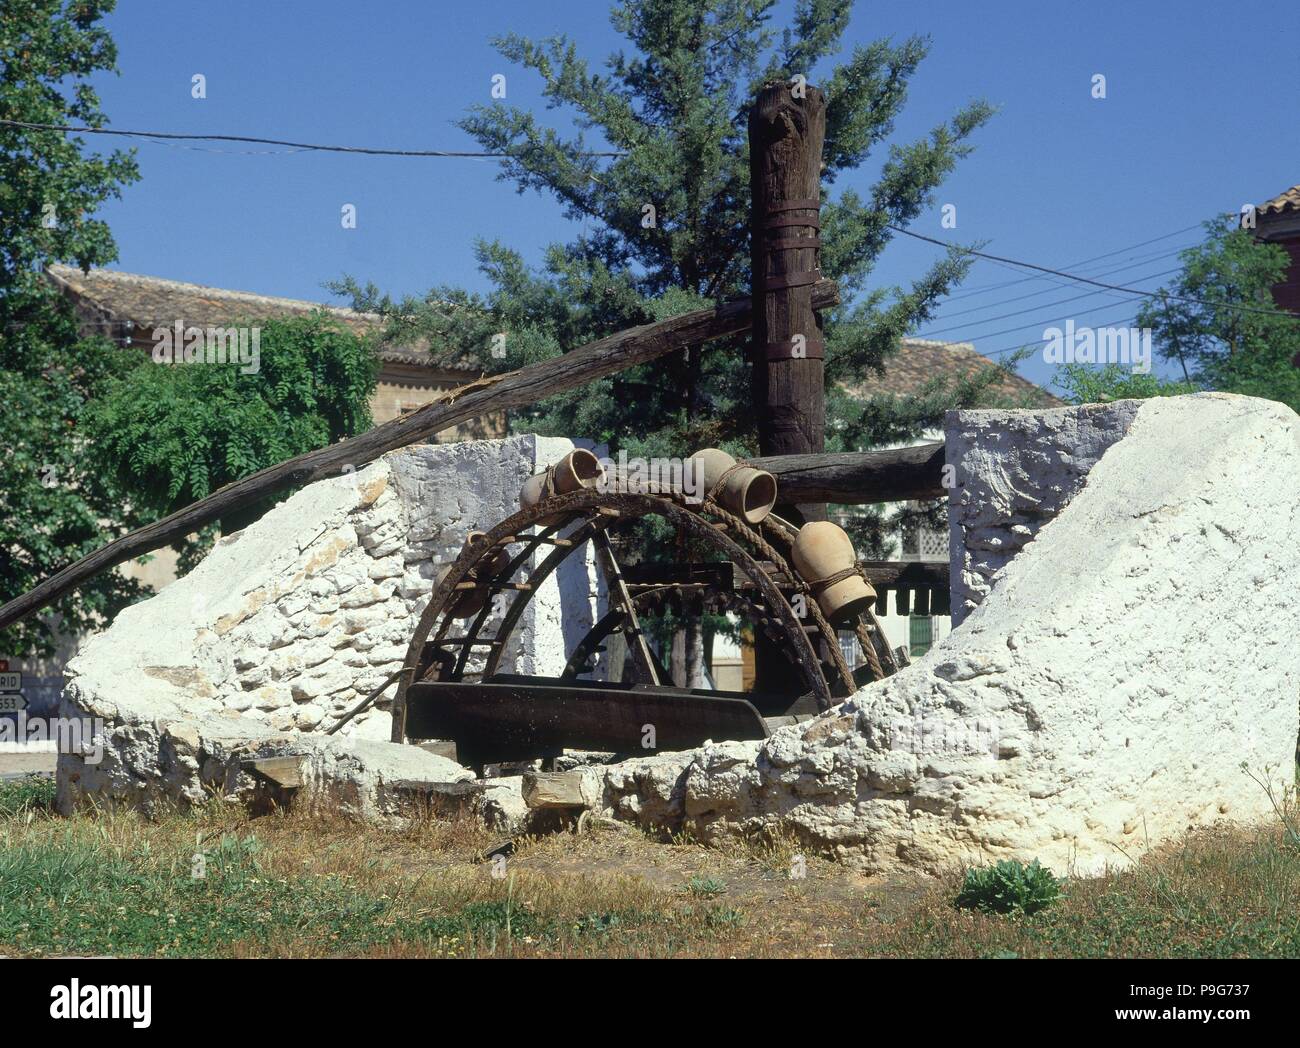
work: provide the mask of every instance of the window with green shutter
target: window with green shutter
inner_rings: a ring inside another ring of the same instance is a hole
[[[912,659],[917,659],[928,651],[933,642],[933,625],[931,616],[911,615],[909,621],[909,654]]]

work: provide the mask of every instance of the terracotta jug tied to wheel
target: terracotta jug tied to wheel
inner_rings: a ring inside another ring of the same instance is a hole
[[[796,570],[812,586],[821,611],[831,624],[838,625],[855,618],[877,598],[874,589],[856,570],[857,562],[851,539],[841,527],[828,521],[814,521],[803,526],[793,544],[792,555]],[[834,582],[828,581],[845,572],[850,572]]]
[[[576,449],[566,455],[548,470],[530,477],[522,485],[520,493],[520,504],[522,509],[529,509],[550,495],[563,494],[596,487],[604,470],[594,453],[584,449]],[[560,523],[564,520],[564,515],[554,515],[539,520],[541,524],[547,526]]]
[[[707,494],[722,482],[714,497],[721,506],[751,524],[759,523],[768,516],[776,502],[777,486],[775,477],[770,473],[748,466],[738,466],[733,456],[717,448],[705,448],[692,455],[690,461],[697,462],[703,473],[703,490]]]

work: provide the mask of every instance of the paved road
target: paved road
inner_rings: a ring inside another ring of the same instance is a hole
[[[0,752],[0,780],[19,779],[30,774],[54,774],[57,762],[57,754],[53,752],[11,753]]]

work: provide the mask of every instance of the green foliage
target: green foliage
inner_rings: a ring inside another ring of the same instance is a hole
[[[136,521],[115,484],[92,466],[78,430],[87,407],[109,384],[138,366],[138,356],[101,339],[77,340],[74,327],[61,302],[51,296],[42,307],[35,306],[36,296],[26,296],[31,307],[20,327],[0,334],[0,445],[6,452],[0,459],[0,602],[16,597],[67,564],[127,530]],[[106,573],[59,600],[52,609],[67,631],[85,630],[137,597],[140,587],[117,573]],[[51,653],[56,642],[49,618],[31,618],[0,633],[0,651],[10,656]]]
[[[691,878],[686,885],[686,891],[693,896],[706,898],[719,896],[726,893],[727,887],[725,882],[717,878],[706,876],[697,876]]]
[[[1300,320],[1275,308],[1269,289],[1283,278],[1289,258],[1280,246],[1259,241],[1250,230],[1237,228],[1236,220],[1223,218],[1206,221],[1206,240],[1181,254],[1182,269],[1164,297],[1150,300],[1137,315],[1138,327],[1151,327],[1157,352],[1166,360],[1178,363],[1201,388],[1274,399],[1300,412],[1300,371],[1292,362],[1300,350]]]
[[[329,948],[357,949],[388,938],[389,931],[377,923],[391,903],[358,895],[352,886],[337,877],[305,877],[289,880],[260,876],[251,856],[226,855],[223,862],[209,865],[206,878],[191,878],[189,855],[154,857],[144,848],[129,853],[69,836],[60,843],[21,843],[0,850],[0,942],[26,953],[200,956],[241,943],[255,943],[266,952],[275,939],[288,935]]]
[[[954,903],[960,908],[975,909],[989,913],[1014,913],[1033,914],[1047,907],[1061,896],[1060,887],[1054,875],[1036,860],[1027,865],[1014,860],[1004,860],[994,865],[968,870],[961,890]]]
[[[18,289],[30,291],[39,279],[40,266],[48,260],[74,262],[83,268],[112,261],[117,254],[107,224],[91,217],[106,200],[120,196],[121,187],[139,178],[133,152],[114,151],[105,157],[84,152],[85,140],[58,132],[4,126],[0,128],[0,297]],[[0,10],[0,117],[10,120],[53,125],[82,124],[98,128],[107,123],[89,79],[94,73],[115,71],[116,48],[107,31],[96,23],[116,6],[115,0],[6,0]]]
[[[1179,395],[1208,389],[1277,400],[1300,412],[1300,370],[1293,362],[1300,350],[1300,321],[1276,308],[1269,291],[1284,275],[1289,258],[1281,247],[1257,240],[1251,231],[1238,228],[1236,219],[1220,218],[1204,223],[1206,234],[1203,242],[1181,253],[1182,270],[1160,297],[1148,300],[1135,318],[1138,328],[1151,328],[1154,349],[1161,358],[1178,366],[1183,379],[1163,379],[1153,374],[1135,374],[1121,364],[1090,365],[1068,364],[1059,366],[1053,380],[1068,402],[1078,404]]]
[[[21,779],[8,781],[0,781],[0,818],[40,811],[50,811],[53,807],[56,789],[55,779],[44,776],[30,775]]]
[[[371,424],[367,405],[377,366],[368,346],[322,317],[264,324],[260,372],[248,375],[229,365],[156,366],[137,349],[121,348],[103,338],[80,339],[71,306],[40,273],[50,261],[88,267],[112,263],[117,254],[107,225],[92,216],[139,174],[132,153],[90,154],[83,139],[58,132],[0,126],[0,404],[0,444],[7,452],[0,461],[0,603],[17,596],[73,561],[129,530],[268,465],[361,431]],[[115,68],[116,48],[99,20],[116,5],[110,0],[5,0],[0,10],[0,117],[33,123],[100,127],[107,123],[88,78]],[[116,572],[105,572],[58,601],[51,616],[28,620],[0,633],[0,653],[18,657],[51,654],[55,647],[54,621],[63,634],[87,631],[142,594],[142,587]],[[258,505],[221,524],[229,531],[242,526],[265,508]],[[183,549],[182,566],[193,560],[199,546]]]
[[[310,316],[261,322],[260,363],[257,371],[245,375],[243,366],[234,363],[148,364],[111,383],[85,419],[86,435],[100,469],[131,493],[140,511],[158,517],[206,496],[220,487],[283,460],[368,429],[371,424],[368,401],[375,384],[378,362],[369,345],[322,312]],[[229,533],[266,508],[260,505],[220,524]]]
[[[104,156],[86,153],[82,139],[60,133],[2,126],[0,130],[0,405],[0,564],[0,602],[12,599],[75,559],[104,544],[137,522],[120,491],[90,465],[78,430],[85,408],[110,383],[138,366],[139,356],[101,339],[80,340],[69,304],[43,280],[41,266],[53,261],[89,266],[111,262],[117,254],[106,225],[90,216],[138,175],[132,154],[118,151]],[[100,126],[105,122],[89,77],[115,68],[115,47],[98,20],[115,5],[109,0],[62,3],[57,0],[7,0],[0,9],[0,117],[27,122]],[[116,573],[105,573],[56,602],[49,616],[20,623],[0,633],[0,653],[10,656],[49,655],[56,646],[51,619],[70,632],[84,630],[136,598],[140,588]]]
[[[822,267],[849,299],[863,287],[892,234],[886,225],[906,226],[932,203],[933,192],[971,148],[969,138],[992,114],[988,104],[972,101],[917,141],[886,144],[929,43],[918,37],[858,46],[836,63],[852,5],[848,0],[798,0],[787,29],[775,28],[771,0],[623,0],[613,7],[612,25],[630,44],[595,71],[565,36],[535,41],[511,33],[494,41],[503,57],[539,76],[548,107],[571,114],[576,130],[566,137],[529,112],[500,102],[473,108],[460,125],[485,149],[509,154],[498,176],[518,189],[548,195],[585,230],[575,241],[549,247],[538,271],[502,243],[479,243],[476,257],[492,288],[481,296],[446,287],[396,303],[346,277],[333,286],[359,307],[387,313],[394,338],[426,337],[453,357],[469,356],[489,372],[553,356],[615,331],[748,293],[750,197],[746,113],[762,84],[802,73],[828,97],[823,182],[828,187],[882,152],[878,180],[865,195],[848,189],[823,204]],[[758,450],[743,337],[681,351],[512,412],[515,430],[590,438],[632,455],[682,456],[709,444],[748,454]],[[826,314],[829,450],[853,449],[914,436],[946,408],[986,402],[997,369],[946,388],[939,382],[919,402],[903,406],[862,398],[854,389],[894,351],[903,335],[928,319],[939,299],[965,272],[971,260],[953,252],[907,289],[881,288]],[[507,333],[505,357],[488,353],[492,333]],[[584,154],[611,147],[626,154],[611,161]],[[642,226],[647,203],[656,209],[652,228]]]
[[[1184,381],[1162,379],[1154,374],[1135,374],[1126,366],[1114,362],[1099,367],[1076,363],[1060,365],[1052,382],[1063,391],[1063,399],[1072,404],[1102,403],[1124,399],[1144,399],[1160,396],[1173,396],[1197,392],[1195,384]]]

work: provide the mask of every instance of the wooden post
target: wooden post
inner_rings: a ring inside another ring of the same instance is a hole
[[[812,305],[811,289],[819,278],[820,171],[826,119],[824,95],[800,78],[796,83],[776,82],[764,85],[750,111],[748,125],[752,203],[751,220],[751,366],[752,402],[756,415],[762,456],[810,454],[824,450],[824,347],[821,322]],[[798,671],[777,645],[761,631],[755,631],[755,691],[796,694],[803,686]],[[825,504],[779,504],[775,511],[796,523],[826,519]]]
[[[768,84],[761,90],[748,118],[752,202],[751,227],[752,335],[752,396],[758,422],[761,455],[807,454],[823,451],[825,423],[822,324],[812,305],[812,287],[819,278],[819,209],[820,175],[826,116],[824,97],[819,90],[800,81],[793,85],[785,81]],[[825,518],[825,505],[778,506],[777,512],[798,522]]]

